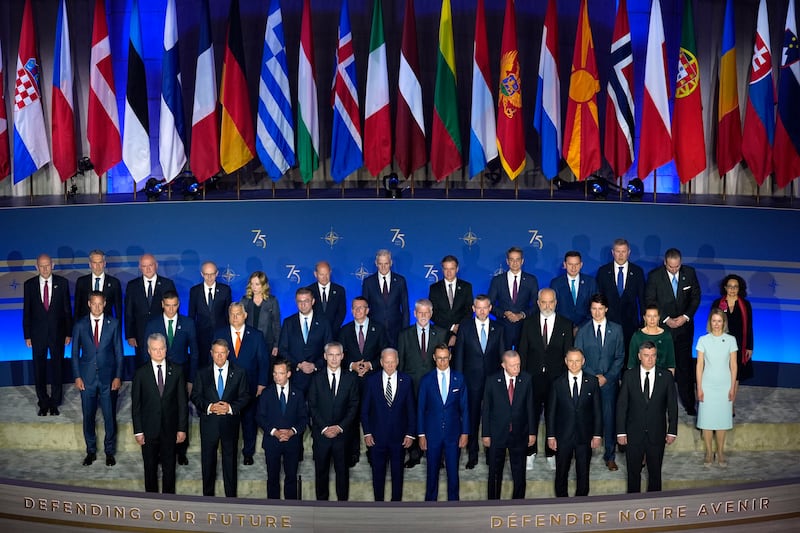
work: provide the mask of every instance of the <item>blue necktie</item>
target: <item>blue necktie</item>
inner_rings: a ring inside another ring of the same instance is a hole
[[[617,289],[619,296],[622,296],[624,290],[624,286],[623,267],[619,265],[618,269],[619,267],[617,278]]]
[[[487,336],[485,328],[485,324],[481,324],[480,341],[481,348],[484,353],[486,351],[487,343]]]
[[[571,291],[573,302],[573,304],[576,304],[577,298],[576,280],[574,279],[572,280],[571,281]]]
[[[306,317],[304,318],[303,329],[303,335],[304,343],[307,343],[308,339],[309,328],[308,323],[308,318]]]
[[[601,325],[597,325],[596,337],[600,346],[602,347],[603,345],[603,340],[601,328]]]
[[[100,289],[100,278],[98,277],[95,278],[94,291],[99,291]]]
[[[672,288],[674,297],[677,298],[678,283],[677,276],[678,275],[673,275],[672,278]]]
[[[280,397],[279,396],[280,401],[281,411],[282,414],[285,414],[287,405],[286,396],[284,390],[284,386],[281,386]]]
[[[221,399],[223,395],[224,391],[224,383],[223,379],[222,374],[223,369],[219,369],[219,374],[217,383],[217,387],[218,397]]]
[[[440,392],[443,404],[446,403],[447,395],[447,385],[445,376],[445,372],[441,372],[441,379]]]

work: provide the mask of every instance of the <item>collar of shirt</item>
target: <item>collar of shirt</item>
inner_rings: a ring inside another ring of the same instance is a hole
[[[213,290],[212,291],[212,294],[215,293],[216,283],[212,284],[213,285],[208,285],[204,283],[203,285],[204,287],[204,296],[208,297],[207,296],[209,289]]]
[[[283,387],[283,391],[286,397],[286,398],[288,402],[289,395],[290,385],[288,381],[287,382]],[[280,401],[281,386],[276,384],[276,396]]]
[[[216,364],[212,364],[212,372],[215,385],[219,374],[219,370],[222,369],[223,382],[225,383],[227,379],[227,376],[229,368],[229,361],[226,360],[222,367],[218,367]]]
[[[655,379],[655,366],[649,370],[645,370],[643,366],[639,365],[640,373],[640,387],[643,392],[644,388],[645,373],[649,371],[649,377],[651,396]]]
[[[330,288],[331,284],[329,282],[327,285],[323,285],[318,283],[318,288],[321,295],[324,288],[327,292],[325,293],[328,295],[330,295]]]
[[[90,280],[91,290],[94,290],[94,287],[95,279],[100,279],[99,284],[102,290],[103,285],[104,287],[105,272],[104,272],[99,275],[99,276],[92,273],[91,276]]]
[[[310,328],[313,321],[313,311],[306,315],[305,315],[299,312],[298,311],[298,316],[302,327],[305,318],[308,318],[309,324],[309,328]]]
[[[163,319],[164,321],[165,331],[169,330],[168,329],[170,319],[171,320],[173,321],[173,331],[177,330],[178,315],[177,313],[174,317],[170,318],[165,314],[162,313]]]
[[[336,375],[337,390],[340,383],[341,375],[341,367],[334,371],[333,372],[330,368],[326,367],[326,372],[329,385],[330,385],[331,381],[331,374]]]
[[[490,321],[488,318],[484,321],[480,321],[476,316],[474,319],[475,320],[476,328],[479,334],[480,334],[481,325],[485,325],[486,327],[486,332],[488,336],[489,330]]]
[[[154,286],[155,284],[158,276],[156,275],[151,278],[147,278],[146,276],[142,276],[145,288],[146,291],[147,289],[148,282],[152,281]]]
[[[568,284],[570,287],[571,289],[571,283],[573,279],[576,281],[576,285],[580,284],[580,272],[577,276],[573,277],[572,277],[568,274],[566,274],[566,279],[567,277]]]
[[[613,264],[614,273],[616,274],[618,271],[620,266],[621,268],[622,266],[624,274],[625,272],[626,274],[629,268],[629,263],[627,260],[625,263],[621,264],[621,265],[615,262]]]
[[[453,290],[454,294],[457,288],[457,278],[455,278],[451,281],[445,280],[445,288],[448,292],[448,288],[451,284],[453,286]]]
[[[45,282],[48,282],[48,286],[51,290],[52,289],[53,283],[53,279],[52,275],[48,278],[43,278],[39,275],[39,280],[40,292],[44,290],[43,289]],[[51,296],[52,298],[52,294],[51,292]]]
[[[550,331],[553,326],[555,321],[555,313],[549,316],[545,317],[543,314],[539,313],[540,323],[540,329],[542,329],[546,318],[548,321],[548,327]],[[548,333],[549,335],[549,330]]]
[[[583,374],[582,370],[575,374],[568,371],[568,385],[571,396],[572,392],[572,388],[575,381],[573,378],[576,377],[579,379],[577,381],[578,385],[578,391],[580,395],[580,393],[582,386]]]
[[[98,341],[102,334],[104,320],[104,314],[98,315],[100,316],[95,316],[90,313],[90,328],[93,335],[95,324],[97,324],[98,332]],[[99,320],[99,322],[95,322],[95,320]]]
[[[601,331],[605,332],[606,331],[607,323],[607,319],[604,319],[600,322],[598,322],[593,319],[592,318],[593,330],[596,332],[598,326],[599,326],[601,327]]]
[[[99,314],[101,315],[96,316],[90,313],[89,316],[90,316],[92,321],[97,320],[95,319],[100,320],[101,325],[102,325],[104,314]]]
[[[518,287],[521,282],[522,275],[522,271],[519,272],[515,274],[511,270],[507,270],[507,280],[509,284],[509,286],[513,285],[513,283],[515,276],[517,277]]]
[[[153,374],[157,383],[158,370],[158,366],[161,366],[162,372],[162,378],[166,381],[167,374],[166,369],[167,371],[167,363],[166,359],[159,363],[156,362],[151,359],[151,363]]]
[[[369,319],[367,316],[362,323],[357,322],[359,321],[354,320],[355,327],[356,331],[356,333],[358,333],[359,327],[363,325],[365,336],[368,329],[369,323]]]
[[[443,371],[438,369],[439,368],[436,369],[437,375],[437,381],[441,382],[441,376],[443,372],[445,375],[446,381],[449,387],[450,381],[451,370],[449,366],[448,368]]]
[[[506,387],[508,387],[509,381],[512,377],[504,369],[503,372],[504,374]],[[514,376],[513,378],[515,381],[517,380],[519,376]],[[515,385],[516,387],[516,382]]]
[[[238,330],[233,326],[230,326],[231,338],[234,343],[236,339],[236,332],[238,331],[242,340],[243,342],[244,338],[245,327],[244,325]],[[230,349],[233,350],[233,346],[231,346]]]

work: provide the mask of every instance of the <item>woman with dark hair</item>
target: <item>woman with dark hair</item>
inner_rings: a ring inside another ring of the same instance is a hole
[[[753,351],[753,332],[752,309],[750,302],[746,300],[747,292],[747,284],[743,278],[734,274],[728,274],[722,281],[720,285],[720,293],[722,297],[714,301],[711,306],[712,309],[719,308],[727,317],[728,331],[736,339],[739,350],[737,361],[738,367],[736,389],[740,380],[744,381],[753,377],[752,355]]]
[[[268,279],[263,271],[254,271],[249,278],[246,293],[240,300],[247,314],[246,324],[259,330],[263,335],[268,353],[273,357],[277,355],[281,320],[279,305],[277,299],[271,295]]]

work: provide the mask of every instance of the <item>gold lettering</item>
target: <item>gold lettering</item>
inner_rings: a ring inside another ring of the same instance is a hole
[[[760,500],[760,509],[766,510],[769,506],[769,498],[763,497]]]
[[[531,524],[532,519],[532,515],[522,515],[522,527],[525,527]]]
[[[38,506],[39,510],[43,511],[47,511],[47,500],[42,498],[38,500]]]
[[[535,523],[537,528],[541,527],[545,527],[545,516],[543,515],[536,515],[535,519],[536,517]]]
[[[140,518],[140,514],[141,512],[139,508],[135,507],[130,509],[129,514],[130,518],[134,520],[139,520]]]
[[[209,524],[211,524],[217,521],[217,514],[215,513],[207,513],[207,519]]]
[[[677,507],[678,517],[679,518],[685,518],[687,515],[687,507],[684,505],[680,505]]]
[[[550,517],[550,525],[561,525],[561,521],[562,517],[560,514],[551,514]]]
[[[582,523],[585,524],[592,524],[593,520],[593,517],[591,513],[585,512],[583,513],[582,514]]]
[[[152,514],[154,520],[159,522],[164,520],[165,515],[164,511],[159,509],[155,509]]]
[[[630,510],[624,510],[624,509],[619,511],[619,515],[618,520],[620,522],[630,522],[631,516]]]
[[[76,504],[77,510],[77,514],[82,515],[86,515],[87,513],[87,504],[85,503],[80,503],[80,502]]]
[[[272,528],[277,527],[277,521],[276,517],[267,515],[269,516],[266,516],[266,521],[265,525],[266,527],[270,527]]]
[[[503,521],[502,517],[494,516],[490,516],[490,528],[495,528],[502,527],[503,523]]]
[[[634,519],[638,521],[640,521],[644,520],[647,516],[647,512],[643,509],[638,509],[634,511]]]
[[[567,525],[573,525],[577,524],[578,520],[578,515],[574,513],[567,513],[566,516],[567,521],[566,522]]]
[[[220,515],[221,522],[223,525],[230,526],[232,523],[232,514],[228,513],[224,514]]]
[[[71,514],[72,514],[72,502],[64,502],[62,509],[64,513]]]
[[[184,516],[186,524],[187,523],[192,524],[196,524],[195,519],[195,513],[191,511],[186,511]]]
[[[284,528],[290,528],[292,527],[291,522],[291,516],[281,516],[281,527]]]
[[[596,523],[599,524],[607,523],[607,512],[605,511],[599,511],[597,514]]]
[[[260,527],[262,519],[261,515],[251,515],[253,514],[249,515],[249,525],[252,527]]]
[[[669,519],[672,518],[673,510],[672,508],[666,507],[668,508],[664,508],[664,517],[665,519]]]
[[[726,512],[731,513],[734,511],[734,502],[732,501],[726,501],[725,504],[725,508]]]
[[[708,516],[708,510],[706,504],[701,504],[701,505],[698,510],[697,515],[698,516]]]
[[[508,516],[508,527],[510,528],[514,528],[518,527],[517,522],[517,518],[515,514]]]

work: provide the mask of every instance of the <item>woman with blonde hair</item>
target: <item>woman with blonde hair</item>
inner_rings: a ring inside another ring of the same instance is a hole
[[[271,295],[269,281],[264,271],[255,271],[250,275],[245,295],[240,300],[247,314],[246,324],[259,330],[262,334],[265,340],[267,351],[273,357],[277,355],[281,320],[279,305],[277,299]]]

